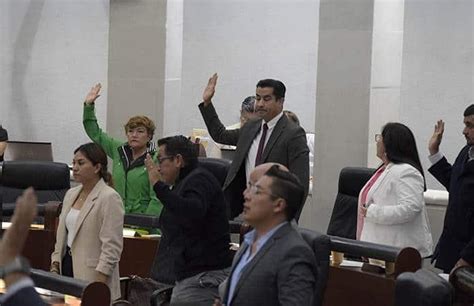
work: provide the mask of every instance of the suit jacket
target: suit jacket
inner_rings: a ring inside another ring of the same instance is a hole
[[[398,247],[412,247],[418,250],[423,258],[432,254],[433,245],[431,233],[424,200],[424,180],[422,175],[417,169],[410,165],[405,163],[397,164],[389,163],[386,168],[370,189],[367,195],[366,203],[370,204],[365,218],[360,240]],[[359,207],[363,204],[361,198],[362,191],[359,196]],[[366,189],[367,183],[362,190]]]
[[[0,305],[5,306],[39,306],[46,305],[41,298],[34,288],[35,287],[26,287],[21,289],[17,292],[1,303]]]
[[[277,230],[242,271],[234,291],[234,295],[231,301],[232,306],[244,305],[249,306],[299,305],[313,305],[313,296],[315,292],[317,269],[315,255],[308,245],[296,230],[288,223]],[[245,242],[235,256],[226,286],[223,303],[228,305],[230,280],[239,261],[249,246]]]
[[[208,130],[213,140],[219,143],[236,146],[236,151],[223,187],[228,202],[230,206],[230,217],[233,218],[242,212],[244,199],[242,194],[246,187],[246,182],[245,163],[248,153],[253,141],[260,131],[262,123],[262,119],[248,121],[242,128],[233,130],[226,130],[225,126],[220,121],[212,103],[205,108],[202,102],[199,107]],[[263,163],[268,162],[275,162],[285,165],[293,173],[298,176],[305,190],[305,195],[296,216],[297,221],[300,214],[308,192],[309,180],[309,150],[307,144],[305,131],[299,126],[288,120],[286,116],[282,116],[277,123],[264,149],[262,157]]]
[[[123,246],[123,231],[124,209],[120,195],[101,179],[95,186],[88,196],[79,214],[76,224],[76,233],[73,238],[71,247],[74,278],[90,281],[95,281],[97,271],[109,276],[107,283],[111,291],[112,300],[120,298],[119,262]],[[64,199],[57,232],[55,249],[51,256],[51,261],[61,262],[67,248],[67,231],[65,223],[65,219],[82,188],[82,184],[69,190],[66,194]]]
[[[461,151],[452,166],[447,161],[444,157],[438,162],[432,166],[429,170],[438,181],[445,186],[449,193],[449,200],[444,222],[443,231],[437,245],[434,255],[436,262],[435,266],[449,272],[454,266],[457,261],[462,258],[474,266],[474,161],[467,162],[469,146],[465,146]]]

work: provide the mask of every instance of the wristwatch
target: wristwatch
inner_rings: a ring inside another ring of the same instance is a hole
[[[4,279],[8,274],[15,273],[19,273],[30,274],[30,265],[27,259],[23,257],[19,256],[16,256],[14,260],[3,266],[0,266],[0,279]]]

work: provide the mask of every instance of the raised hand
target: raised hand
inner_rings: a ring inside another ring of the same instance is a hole
[[[37,199],[32,188],[30,187],[24,191],[22,195],[17,199],[15,209],[11,222],[12,223],[9,229],[4,233],[3,239],[0,243],[0,265],[4,265],[12,260],[21,253],[29,231],[29,228],[37,213]]]
[[[203,101],[205,106],[208,106],[211,102],[211,100],[215,93],[215,89],[217,82],[218,77],[217,73],[214,73],[209,80],[207,85],[203,93]]]
[[[431,156],[432,155],[438,153],[440,144],[441,144],[442,138],[444,131],[444,123],[442,120],[438,120],[434,128],[434,131],[432,137],[430,138],[428,148]]]
[[[85,103],[88,104],[94,103],[97,98],[100,97],[101,84],[99,83],[96,84],[96,85],[91,88],[85,99]]]
[[[150,155],[150,154],[147,153],[145,160],[145,165],[147,170],[150,183],[152,186],[156,184],[157,182],[161,180],[161,176],[158,170],[158,167],[152,159]]]

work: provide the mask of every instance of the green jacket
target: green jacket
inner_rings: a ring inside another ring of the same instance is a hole
[[[88,105],[84,103],[83,119],[83,123],[86,133],[93,141],[101,146],[113,162],[113,170],[112,174],[114,185],[114,189],[119,193],[123,200],[125,208],[125,213],[139,213],[159,216],[162,210],[162,206],[149,182],[148,175],[144,163],[144,155],[129,165],[127,154],[127,150],[131,151],[127,144],[108,136],[99,126],[95,114],[95,108],[94,104]],[[156,151],[154,147],[154,143],[151,141],[147,152],[151,154],[156,162]]]

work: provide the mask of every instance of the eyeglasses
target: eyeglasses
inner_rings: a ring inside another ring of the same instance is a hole
[[[382,135],[380,134],[375,134],[375,142],[379,142],[382,141]]]
[[[174,159],[175,155],[171,155],[169,156],[158,157],[157,159],[160,164],[164,161],[167,160],[169,160]]]
[[[248,182],[248,189],[250,192],[250,193],[255,195],[266,194],[273,198],[278,198],[280,197],[268,191],[265,191],[261,189],[263,188],[259,186],[250,182]]]

